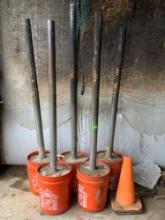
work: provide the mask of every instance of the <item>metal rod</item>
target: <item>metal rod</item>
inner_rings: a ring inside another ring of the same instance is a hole
[[[77,156],[77,68],[76,49],[76,44],[77,46],[76,39],[76,5],[72,3],[70,5],[70,51],[71,67],[70,71],[71,71],[70,87],[71,91],[71,155],[74,160]]]
[[[90,162],[90,169],[93,170],[96,168],[96,162],[97,146],[97,142],[98,122],[98,118],[99,104],[99,100],[100,80],[100,76],[101,56],[101,13],[100,11],[95,13],[95,21],[94,40],[94,55],[93,60],[92,85],[92,134],[91,141]]]
[[[111,121],[110,125],[109,138],[109,143],[106,152],[106,157],[107,159],[112,158],[113,149],[115,132],[116,119],[118,106],[118,100],[120,89],[120,85],[122,69],[123,57],[125,40],[126,32],[126,28],[124,27],[120,27],[119,35],[118,40],[118,45],[116,57],[116,64],[115,75],[113,85],[112,99],[110,117]]]
[[[35,62],[33,45],[32,34],[31,28],[30,19],[25,19],[25,29],[26,33],[27,51],[30,66],[31,78],[32,91],[33,101],[34,116],[35,120],[37,136],[39,148],[39,155],[41,159],[44,158],[45,151],[44,140],[42,123],[42,119],[41,112],[39,95],[37,78]]]
[[[55,37],[55,22],[52,20],[48,20],[48,64],[49,84],[49,107],[50,127],[50,138],[51,158],[51,165],[53,172],[56,172],[57,170],[57,124],[56,105],[56,57],[55,50],[56,52]]]
[[[75,23],[76,28],[75,26],[76,30],[76,46],[75,50],[76,51],[75,53],[76,61],[77,75],[78,73],[79,56],[80,42],[80,36],[81,32],[80,34],[81,28],[80,22],[79,20],[81,16],[80,11],[81,13],[80,9],[81,5],[81,1],[79,0],[78,0],[76,4],[76,16],[75,14],[76,20],[75,18],[76,22],[75,20],[76,25]]]

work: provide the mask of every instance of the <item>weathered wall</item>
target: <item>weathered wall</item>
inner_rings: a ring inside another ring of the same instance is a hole
[[[84,150],[89,151],[90,144],[91,112],[91,94],[90,85],[91,77],[93,36],[93,11],[101,7],[104,15],[101,84],[99,124],[98,149],[104,149],[107,145],[109,124],[110,122],[109,113],[111,102],[112,79],[114,72],[114,67],[116,39],[120,23],[126,22],[128,27],[120,96],[115,139],[115,146],[118,151],[132,155],[137,162],[146,158],[150,158],[165,167],[165,91],[164,83],[165,81],[164,61],[165,53],[165,30],[164,26],[165,20],[165,5],[164,1],[144,1],[140,0],[134,5],[128,5],[128,0],[95,1],[91,1],[91,11],[86,24],[83,28],[83,33],[81,37],[80,84],[82,72],[85,76],[85,92],[84,96],[79,96],[79,122],[78,131],[79,133],[78,144]],[[44,130],[46,145],[49,146],[48,102],[47,59],[47,44],[46,23],[48,18],[56,19],[57,35],[57,61],[58,83],[58,148],[60,152],[66,149],[70,146],[70,139],[69,76],[69,52],[68,35],[69,31],[68,26],[68,8],[69,0],[48,1],[40,0],[31,0],[27,1],[17,0],[1,0],[0,4],[1,34],[1,47],[3,70],[2,93],[4,101],[3,110],[2,157],[4,163],[13,164],[25,163],[26,154],[35,149],[37,144],[35,132],[28,67],[24,37],[24,18],[30,17],[32,23],[36,61],[40,92],[44,125]]]

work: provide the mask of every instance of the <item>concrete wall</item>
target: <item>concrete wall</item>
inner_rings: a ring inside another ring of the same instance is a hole
[[[107,146],[110,120],[109,115],[111,102],[112,80],[114,73],[114,68],[116,41],[119,25],[126,21],[128,27],[120,96],[115,139],[115,149],[121,152],[132,155],[136,163],[149,157],[162,166],[165,166],[165,67],[164,58],[165,60],[165,5],[163,1],[144,1],[140,0],[128,6],[128,0],[116,1],[117,0],[106,1],[97,1],[91,0],[91,13],[82,28],[81,45],[81,53],[79,78],[79,102],[78,147],[89,152],[90,146],[91,118],[91,88],[90,84],[91,78],[93,35],[93,11],[99,8],[102,8],[104,16],[101,83],[99,125],[98,149],[103,149]],[[56,20],[57,34],[57,62],[58,84],[58,151],[62,152],[70,147],[70,115],[69,98],[70,94],[69,87],[69,50],[68,35],[69,31],[68,26],[69,19],[68,10],[69,0],[31,0],[27,1],[19,0],[1,0],[0,5],[0,22],[1,20],[0,38],[2,61],[2,94],[4,101],[2,115],[2,133],[1,154],[3,163],[12,164],[23,164],[28,153],[36,149],[37,145],[33,112],[29,72],[28,64],[26,54],[26,47],[24,37],[24,19],[28,17],[31,18],[33,33],[36,62],[40,93],[44,126],[44,131],[46,146],[49,146],[48,100],[47,59],[47,31],[46,23],[49,18]],[[81,97],[80,90],[82,74],[85,76],[85,94]]]

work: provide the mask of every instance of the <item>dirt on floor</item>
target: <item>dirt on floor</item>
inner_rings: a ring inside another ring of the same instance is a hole
[[[143,202],[145,209],[145,213],[138,215],[118,215],[114,214],[110,206],[110,198],[108,201],[105,210],[99,213],[91,213],[83,212],[79,207],[75,199],[73,199],[70,209],[65,213],[61,215],[55,216],[48,216],[44,215],[40,212],[39,203],[38,197],[33,195],[29,191],[29,185],[27,177],[26,168],[23,166],[8,166],[1,169],[0,174],[0,220],[55,220],[64,220],[62,219],[71,220],[111,220],[159,220],[165,220],[165,188],[162,182],[158,187],[151,191],[142,189],[143,188],[138,187],[138,192],[143,198]]]

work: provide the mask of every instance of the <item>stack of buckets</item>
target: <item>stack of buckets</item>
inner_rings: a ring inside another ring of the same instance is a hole
[[[37,155],[37,152],[34,152],[27,156],[27,168],[30,185],[30,189],[33,194],[39,195],[40,199],[40,203],[41,211],[46,214],[54,215],[59,214],[65,212],[69,208],[70,204],[70,195],[77,194],[80,207],[85,211],[94,212],[102,211],[105,207],[107,199],[108,188],[111,188],[111,180],[115,178],[117,180],[115,183],[114,189],[116,189],[118,182],[119,177],[122,163],[118,163],[114,164],[109,163],[108,165],[102,161],[97,162],[105,164],[103,165],[109,167],[106,174],[99,176],[89,176],[82,172],[79,168],[81,166],[80,163],[72,163],[66,164],[63,160],[59,159],[58,163],[66,166],[69,168],[67,173],[59,177],[49,177],[41,175],[40,170],[46,163],[39,163],[34,161],[30,159],[32,155]],[[87,161],[83,162],[86,163]]]

